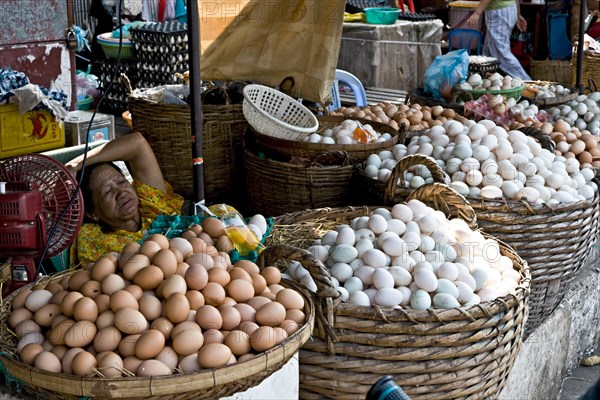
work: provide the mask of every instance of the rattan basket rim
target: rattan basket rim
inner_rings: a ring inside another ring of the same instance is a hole
[[[298,330],[277,346],[250,359],[227,366],[209,369],[189,374],[175,374],[167,376],[149,377],[123,377],[116,379],[93,377],[81,377],[60,373],[53,373],[40,370],[17,360],[15,354],[5,353],[0,354],[0,365],[14,378],[29,386],[46,389],[55,393],[76,396],[85,396],[123,399],[173,395],[212,389],[216,387],[237,382],[265,370],[275,370],[290,359],[310,337],[314,326],[315,306],[311,296],[307,294],[305,289],[297,283],[283,278],[282,284],[295,288],[305,300],[305,322]],[[2,301],[9,303],[20,292],[35,285],[40,281],[21,287]],[[41,279],[51,279],[51,277],[45,277]],[[3,324],[3,329],[9,329]]]

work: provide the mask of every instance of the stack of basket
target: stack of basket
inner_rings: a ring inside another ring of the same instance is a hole
[[[381,377],[389,374],[411,398],[432,399],[496,398],[504,386],[521,345],[524,325],[527,318],[530,283],[530,275],[527,263],[508,246],[499,242],[501,254],[512,260],[514,269],[520,273],[522,281],[515,291],[505,296],[467,308],[455,309],[431,308],[421,312],[408,307],[358,306],[341,302],[330,293],[335,292],[330,275],[320,261],[307,251],[280,245],[269,246],[261,255],[260,261],[270,264],[271,257],[299,262],[309,271],[317,286],[316,297],[316,321],[314,338],[303,346],[300,353],[300,397],[308,399],[328,398],[333,399],[363,399],[370,387]],[[304,242],[308,246],[320,236],[318,231],[304,228],[329,223],[346,224],[356,217],[369,215],[376,207],[345,207],[310,210],[284,215],[275,219],[273,238],[285,238],[277,232],[294,231],[297,236],[306,235]],[[461,215],[473,230],[477,223],[474,211],[463,197],[445,185],[431,184],[416,190],[409,199],[418,199],[454,217]]]
[[[358,192],[351,189],[357,165],[363,162],[372,153],[383,150],[390,149],[403,138],[403,134],[386,125],[372,121],[354,119],[364,124],[369,124],[378,132],[391,134],[391,140],[361,144],[333,144],[311,143],[305,141],[309,134],[316,132],[321,133],[342,123],[346,118],[335,116],[314,117],[308,109],[290,97],[276,90],[259,85],[248,85],[245,91],[244,114],[252,127],[247,133],[247,148],[244,153],[244,161],[248,191],[251,207],[254,212],[272,216],[311,208],[332,207],[358,203],[362,200]]]

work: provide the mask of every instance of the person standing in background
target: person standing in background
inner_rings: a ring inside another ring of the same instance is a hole
[[[483,50],[484,55],[496,58],[500,61],[500,68],[508,75],[526,80],[532,80],[525,71],[520,63],[511,51],[510,43],[510,39],[512,31],[515,26],[521,31],[527,30],[527,22],[520,14],[519,0],[481,0],[478,6],[469,18],[467,22],[470,27],[475,27],[479,26],[480,19],[485,11],[485,20],[486,32]]]

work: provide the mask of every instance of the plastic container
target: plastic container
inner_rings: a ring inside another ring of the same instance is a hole
[[[394,24],[397,20],[400,13],[399,9],[391,7],[375,7],[371,8],[365,8],[364,10],[366,22],[370,24],[380,24],[387,25]]]
[[[77,110],[81,110],[88,111],[94,99],[92,95],[87,94],[84,98],[78,100],[76,104],[76,106]]]

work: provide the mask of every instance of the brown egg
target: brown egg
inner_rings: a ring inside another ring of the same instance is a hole
[[[185,262],[179,262],[177,265],[175,273],[182,276],[185,276],[185,274],[188,268],[189,268],[189,264]]]
[[[206,330],[203,332],[204,340],[204,345],[212,343],[223,343],[225,337],[223,333],[219,330],[215,329],[208,329],[210,330]]]
[[[55,294],[60,291],[64,289],[62,287],[58,282],[54,281],[53,282],[49,282],[46,286],[45,289],[53,294]]]
[[[564,157],[568,159],[570,158],[574,158],[576,157],[574,153],[570,151],[568,152],[563,154],[563,158]]]
[[[136,375],[141,377],[150,376],[158,376],[169,375],[172,373],[169,367],[163,363],[157,360],[151,359],[149,360],[144,360],[138,367],[136,371]]]
[[[158,266],[163,272],[165,278],[168,278],[174,274],[175,274],[177,266],[177,258],[175,254],[169,249],[162,249],[157,252],[152,259],[152,264]]]
[[[249,335],[250,335],[256,330],[259,328],[259,325],[254,322],[250,321],[242,321],[238,327],[238,331],[239,330],[243,331]]]
[[[208,244],[205,253],[210,256],[213,257],[217,256],[219,252],[218,251],[215,246]]]
[[[141,254],[134,254],[129,260],[122,268],[123,272],[123,276],[125,279],[132,280],[137,273],[142,269],[150,264],[150,258],[145,255]]]
[[[294,290],[285,288],[276,293],[276,301],[282,304],[287,310],[292,309],[298,309],[302,310],[304,307],[304,300],[302,296]]]
[[[264,305],[273,301],[263,296],[257,296],[248,300],[246,303],[251,306],[256,310],[258,310]]]
[[[191,244],[193,249],[193,253],[201,253],[205,252],[207,248],[207,244],[200,238],[195,237],[188,240]]]
[[[216,343],[212,343],[202,347],[198,352],[198,364],[203,368],[214,368],[223,366],[227,364],[231,357],[232,353],[229,347],[224,344]]]
[[[60,306],[56,304],[47,304],[41,308],[36,311],[33,316],[33,320],[38,324],[43,327],[48,327],[52,325],[52,322],[55,317],[62,314]]]
[[[229,347],[233,355],[238,356],[248,353],[252,350],[250,343],[250,336],[246,332],[239,330],[232,330],[227,336],[224,340],[223,344]]]
[[[104,256],[98,259],[94,264],[91,270],[91,274],[90,275],[93,280],[100,282],[107,276],[116,272],[117,265],[116,265],[114,260],[110,257]]]
[[[215,246],[219,251],[230,252],[234,249],[234,245],[230,238],[226,235],[221,235],[223,236],[218,237],[216,241]]]
[[[280,344],[282,342],[286,339],[287,339],[288,335],[286,331],[286,330],[281,327],[274,327],[275,338],[275,342],[276,344]]]
[[[128,284],[124,290],[125,290],[132,294],[134,298],[138,301],[141,299],[144,293],[143,289],[137,285],[133,284]]]
[[[135,356],[140,359],[145,360],[153,358],[157,356],[163,349],[165,345],[165,337],[160,331],[156,330],[147,330],[141,334],[135,345]]]
[[[97,281],[93,280],[90,280],[82,285],[81,289],[78,291],[80,292],[86,297],[92,298],[92,299],[101,294],[102,294],[101,287],[101,283]]]
[[[97,361],[94,355],[87,351],[83,351],[76,353],[72,360],[72,371],[74,375],[81,376],[91,376],[94,372],[97,365]]]
[[[33,365],[34,360],[37,355],[44,351],[43,347],[37,343],[29,343],[21,349],[21,351],[19,354],[20,360],[26,364]]]
[[[205,303],[208,305],[212,305],[217,307],[223,304],[225,300],[226,293],[224,288],[219,284],[215,282],[208,282],[204,289],[200,292],[204,295]]]
[[[229,331],[233,330],[237,328],[241,321],[241,316],[239,312],[235,307],[231,306],[227,306],[223,305],[224,306],[219,307],[219,311],[223,320],[222,329]]]
[[[185,356],[196,353],[203,347],[204,341],[204,337],[201,331],[193,329],[189,329],[181,332],[172,339],[172,346],[176,353],[181,356]]]
[[[284,306],[277,302],[271,302],[264,305],[257,310],[256,316],[256,320],[260,325],[275,326],[279,326],[286,318],[286,310]]]
[[[208,281],[211,282],[215,282],[219,284],[220,286],[224,287],[230,282],[231,278],[229,274],[225,269],[217,268],[213,268],[209,270],[208,271]]]
[[[208,270],[212,269],[214,265],[214,260],[211,256],[206,253],[198,253],[190,256],[186,258],[186,262],[191,265],[194,264],[200,264],[202,265]]]
[[[226,296],[221,306],[235,306],[237,303],[238,302],[234,299],[228,296]]]
[[[26,334],[30,332],[41,332],[41,327],[34,321],[29,319],[21,321],[17,326],[16,325],[15,332],[16,334],[19,339],[23,337]]]
[[[262,272],[261,270],[261,274],[265,279],[268,285],[279,284],[281,279],[281,274],[279,270],[275,267],[271,266],[264,268]]]
[[[179,250],[182,254],[184,260],[188,257],[193,253],[193,248],[190,242],[186,239],[178,237],[170,239],[170,244],[169,248],[171,249],[175,248]]]
[[[258,352],[262,352],[268,350],[276,345],[277,338],[273,327],[269,326],[261,326],[253,332],[250,336],[250,343],[253,349]]]
[[[48,351],[41,351],[35,358],[33,364],[34,367],[45,371],[56,373],[60,373],[62,369],[60,361],[57,356],[52,353]]]
[[[144,290],[152,290],[157,288],[162,282],[164,278],[164,274],[162,270],[158,267],[154,265],[150,265],[145,267],[136,273],[132,281],[139,286]]]
[[[114,326],[110,326],[99,330],[96,335],[93,342],[93,346],[95,351],[99,353],[106,351],[114,351],[117,349],[122,338],[121,332]]]
[[[268,288],[270,292],[276,295],[279,291],[283,290],[285,288],[281,285],[279,284],[271,284],[273,285],[269,285]]]
[[[148,322],[145,318],[141,312],[133,308],[122,308],[115,312],[114,322],[115,326],[123,333],[129,335],[137,334],[141,333],[148,328]]]
[[[109,296],[116,292],[116,291],[124,289],[127,285],[123,278],[117,274],[109,274],[101,283],[102,293],[109,295]]]
[[[570,150],[574,155],[578,155],[585,150],[586,146],[585,142],[584,142],[580,140],[577,140],[572,143]]]
[[[214,245],[214,241],[212,237],[207,233],[205,232],[203,232],[199,234],[198,237],[199,238],[205,242],[207,246],[210,245]]]
[[[201,368],[198,363],[197,358],[197,354],[190,354],[190,355],[183,357],[179,362],[179,367],[184,374],[188,374],[201,370]]]
[[[27,288],[21,291],[15,296],[11,302],[12,309],[14,310],[25,307],[25,301],[27,297],[32,291],[31,289]]]
[[[564,133],[566,139],[568,143],[572,144],[574,142],[578,139],[575,133],[570,131]]]
[[[196,330],[201,331],[201,329],[199,325],[194,321],[187,321],[187,320],[180,323],[175,326],[174,327],[171,333],[171,337],[173,338],[177,336],[180,333],[186,330]]]
[[[150,240],[145,240],[142,244],[139,250],[139,253],[145,255],[150,259],[152,260],[155,254],[162,249],[161,245],[158,243],[154,241]]]
[[[162,298],[168,299],[172,294],[178,293],[185,294],[187,291],[187,285],[184,277],[177,275],[172,275],[164,281],[162,289]]]
[[[139,309],[142,314],[148,321],[153,321],[158,318],[162,315],[162,304],[160,300],[155,296],[149,293],[142,296],[139,302]]]
[[[593,162],[593,158],[591,154],[587,151],[584,151],[579,154],[578,159],[581,164],[590,164]]]
[[[9,322],[10,327],[14,329],[21,321],[25,320],[30,319],[33,317],[33,313],[26,308],[25,307],[21,307],[21,308],[14,309],[11,313],[8,319],[8,324]]]
[[[62,359],[68,350],[70,348],[62,344],[62,346],[53,346],[53,347],[50,351],[57,356],[60,361],[62,362]]]
[[[189,240],[197,237],[197,234],[190,230],[186,230],[179,236],[187,240]]]
[[[134,334],[123,337],[118,347],[118,353],[123,357],[133,356],[135,353],[135,344],[141,335],[139,334]]]
[[[290,309],[292,310],[287,310],[285,318],[285,320],[291,320],[295,322],[300,325],[303,325],[305,321],[305,315],[303,311],[295,309]]]
[[[97,370],[106,378],[117,378],[121,376],[124,365],[122,358],[118,354],[114,352],[110,352],[102,356],[98,361]]]
[[[61,313],[53,318],[51,325],[52,328],[57,325],[61,322],[65,320],[69,320],[69,317],[66,316]]]
[[[179,358],[177,354],[171,346],[165,346],[161,352],[155,357],[155,359],[162,362],[169,367],[173,371],[176,369],[179,362]]]
[[[99,314],[99,315],[96,321],[96,325],[99,330],[102,329],[109,327],[114,327],[114,312],[113,312],[109,309]]]
[[[275,301],[276,297],[277,296],[268,289],[270,288],[267,288],[264,292],[259,295],[261,297],[265,297],[272,301]]]
[[[240,312],[241,322],[248,321],[255,322],[256,311],[253,307],[248,304],[244,303],[239,303],[233,306],[238,310],[239,314]]]
[[[225,234],[225,226],[222,221],[217,218],[211,217],[206,217],[202,222],[202,228],[203,232],[205,232],[213,238],[217,238]]]
[[[88,321],[95,322],[98,316],[98,308],[96,302],[92,299],[88,297],[82,297],[75,302],[73,309],[73,316],[76,321]]]
[[[164,235],[160,234],[149,234],[145,241],[153,241],[159,244],[161,248],[162,249],[168,249],[170,245],[169,243],[169,239]]]
[[[258,273],[252,273],[250,274],[255,293],[262,293],[267,287],[267,283],[264,277]]]
[[[243,269],[239,267],[232,267],[229,271],[230,276],[232,281],[236,279],[242,279],[252,283],[252,279],[249,273]]]
[[[94,298],[94,302],[96,303],[98,309],[98,313],[101,314],[106,311],[110,309],[110,296],[109,296],[105,294],[100,294]]]
[[[235,279],[228,283],[226,287],[226,291],[228,295],[239,303],[245,302],[254,297],[255,293],[254,287],[250,281],[245,279]],[[242,270],[244,273],[246,272]]]
[[[196,234],[197,235],[199,235],[202,231],[202,226],[199,224],[193,224],[188,227],[188,230],[190,230]]]
[[[164,317],[159,317],[153,321],[150,327],[150,329],[155,329],[160,331],[164,335],[166,340],[168,340],[171,336],[171,334],[174,328],[174,324],[166,318]]]
[[[138,254],[139,250],[141,246],[138,242],[130,242],[124,246],[121,252],[121,256],[118,261],[117,264],[118,268],[123,269],[124,265],[131,259],[133,255]]]
[[[61,305],[61,309],[62,313],[66,316],[71,317],[73,316],[73,308],[76,301],[85,296],[78,292],[69,292],[63,299],[63,301]]]
[[[202,329],[206,330],[209,329],[215,329],[220,330],[223,325],[223,321],[222,316],[220,312],[215,306],[209,305],[204,305],[197,309],[196,316],[196,321]]]
[[[74,291],[79,291],[83,284],[91,279],[91,275],[90,271],[81,270],[76,272],[71,275],[68,281],[68,288]]]
[[[64,345],[66,342],[66,337],[67,333],[72,326],[76,324],[74,320],[64,320],[56,325],[48,332],[47,337],[50,343],[56,346],[59,345]]]
[[[188,288],[197,290],[201,290],[205,287],[208,282],[208,272],[206,268],[202,264],[196,263],[191,263],[185,274],[185,278]]]
[[[134,356],[130,356],[123,358],[123,368],[128,371],[134,374],[139,366],[143,361]]]
[[[166,306],[166,315],[169,320],[175,324],[185,321],[187,319],[190,309],[189,301],[185,295],[181,293],[174,293],[167,299]]]
[[[182,262],[183,262],[184,258],[183,254],[179,249],[175,248],[170,248],[171,251],[175,254],[178,264]]]
[[[52,298],[50,299],[50,303],[55,304],[60,306],[62,303],[62,301],[67,294],[69,293],[68,291],[63,289],[63,290],[60,291],[54,294]]]
[[[85,320],[77,322],[70,327],[66,332],[64,340],[64,344],[70,347],[83,347],[93,342],[97,332],[97,327],[93,322]]]
[[[280,327],[284,329],[288,335],[289,336],[296,332],[300,327],[300,325],[296,322],[292,320],[284,320],[280,326]]]
[[[190,303],[190,309],[193,310],[197,310],[197,309],[205,304],[204,298],[201,292],[197,290],[189,290],[185,293],[187,298]]]
[[[212,256],[213,260],[213,269],[220,268],[218,269],[229,270],[230,266],[231,266],[230,263],[227,258],[222,256],[219,254]]]

